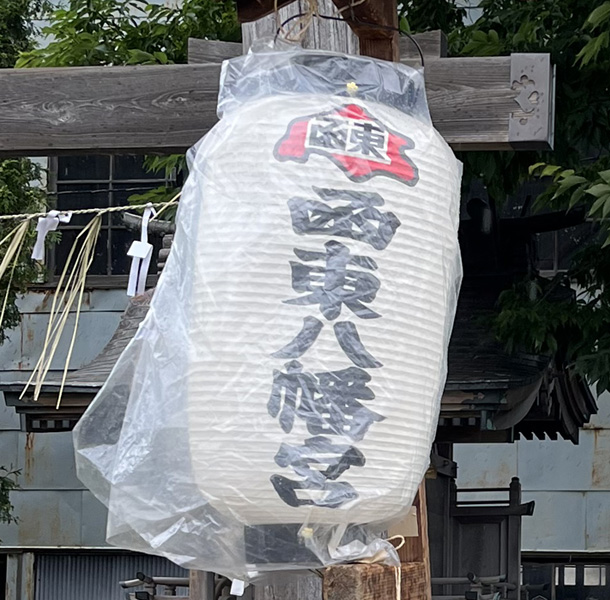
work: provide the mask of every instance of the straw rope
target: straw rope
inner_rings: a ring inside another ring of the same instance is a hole
[[[75,321],[65,361],[56,407],[60,406],[78,329],[87,275],[95,256],[95,248],[101,230],[102,218],[105,214],[134,210],[145,207],[136,205],[100,208],[87,208],[68,211],[73,215],[94,214],[93,218],[79,233],[69,253],[54,294],[49,316],[49,320],[41,353],[20,397],[21,399],[30,387],[34,384],[34,401],[38,400],[44,382],[56,353],[70,315],[75,313]],[[0,247],[8,243],[7,249],[0,265],[0,280],[9,269],[10,274],[0,313],[0,323],[2,323],[9,297],[13,275],[23,249],[29,227],[35,218],[48,216],[48,212],[1,215],[0,220],[23,220],[8,233],[0,242]],[[150,203],[145,206],[159,209],[152,219],[158,219],[163,212],[177,203],[180,197],[180,192],[167,202]]]
[[[143,208],[147,205],[135,205],[127,205],[112,207],[79,209],[63,211],[64,212],[69,212],[73,215],[98,214],[121,212]],[[5,215],[0,215],[0,221],[5,220],[9,220],[32,219],[40,217],[46,217],[50,211],[44,211],[46,212],[13,214]],[[169,206],[176,203],[182,193],[179,193],[170,200],[166,202],[150,203],[150,207],[162,209],[157,213],[159,214]],[[11,236],[10,232],[4,239],[0,241],[0,246]]]

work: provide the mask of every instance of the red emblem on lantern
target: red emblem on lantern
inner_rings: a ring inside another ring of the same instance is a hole
[[[311,154],[319,154],[327,157],[334,163],[352,180],[358,182],[366,181],[375,176],[380,175],[388,176],[412,186],[418,182],[418,170],[405,153],[415,146],[411,139],[392,131],[358,105],[350,104],[333,111],[296,119],[289,125],[286,135],[277,143],[274,154],[279,161],[290,160],[303,163],[307,162]]]

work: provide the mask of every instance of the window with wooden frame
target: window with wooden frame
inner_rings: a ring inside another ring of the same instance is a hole
[[[163,186],[172,186],[174,182],[160,174],[150,173],[143,167],[144,157],[131,155],[88,155],[54,157],[50,159],[48,187],[51,201],[55,208],[62,211],[93,207],[99,208],[128,205],[130,196]],[[104,215],[93,262],[89,271],[88,285],[92,287],[118,287],[126,285],[131,260],[126,254],[133,240],[139,238],[140,232],[126,228],[122,212]],[[70,224],[60,225],[61,239],[48,254],[48,264],[51,284],[57,281],[64,267],[78,234],[91,219],[91,215],[73,215]],[[154,247],[150,273],[155,274],[157,258],[162,241],[160,236],[151,235],[149,241]]]

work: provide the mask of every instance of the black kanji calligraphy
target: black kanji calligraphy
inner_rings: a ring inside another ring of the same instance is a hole
[[[270,480],[277,493],[284,502],[292,507],[313,506],[328,508],[337,508],[357,498],[358,494],[350,483],[326,480],[319,481],[312,478],[299,481],[295,481],[281,475],[271,475]],[[301,497],[296,493],[301,490],[306,490],[305,497]]]
[[[371,258],[351,255],[349,248],[339,242],[332,240],[325,244],[326,253],[294,249],[296,256],[304,262],[324,262],[324,266],[312,266],[291,260],[292,278],[292,286],[294,291],[307,294],[295,299],[284,300],[285,303],[298,305],[319,304],[320,310],[327,320],[334,320],[340,315],[343,303],[358,317],[365,319],[376,318],[382,316],[364,305],[373,301],[380,286],[380,280],[367,271],[377,270],[377,263]],[[348,268],[348,264],[359,268]]]
[[[316,373],[318,384],[317,393],[307,398],[303,397],[300,405],[297,410],[298,416],[306,422],[308,431],[314,435],[339,435],[348,437],[355,441],[362,440],[373,423],[383,421],[384,417],[371,410],[360,401],[370,401],[375,398],[375,394],[367,385],[372,378],[365,370],[355,367],[351,367],[339,371]]]
[[[347,147],[347,152],[351,154],[358,154],[370,159],[375,159],[385,162],[390,162],[387,154],[388,140],[388,133],[383,129],[371,121],[353,121],[349,131],[349,137]]]
[[[345,322],[337,322],[333,326],[338,343],[351,361],[356,365],[363,368],[379,368],[384,365],[374,357],[371,353],[367,351],[359,335],[355,324],[346,320]]]
[[[313,374],[303,372],[303,366],[297,361],[291,361],[285,365],[286,373],[274,369],[272,390],[268,404],[268,413],[275,419],[279,414],[279,421],[283,431],[289,433],[292,429],[297,409],[303,401],[312,401],[317,390],[317,380]]]
[[[336,508],[358,496],[351,484],[336,481],[349,467],[360,467],[365,465],[365,457],[358,449],[346,444],[337,444],[322,435],[305,440],[303,446],[295,446],[283,443],[275,457],[275,461],[278,466],[286,468],[290,467],[301,479],[297,481],[278,475],[272,475],[271,481],[282,500],[291,506],[315,505],[330,508]],[[305,494],[296,494],[301,490],[305,490]]]
[[[318,337],[323,327],[323,323],[315,317],[308,316],[303,319],[303,326],[295,338],[280,350],[271,355],[275,358],[298,358],[309,350]]]
[[[364,347],[357,330],[356,325],[350,322],[338,322],[333,325],[336,338],[340,346],[347,356],[355,365],[365,368],[378,368],[384,366]],[[317,318],[308,316],[303,319],[303,326],[297,335],[281,349],[271,355],[275,358],[299,358],[312,347],[325,325]]]
[[[298,446],[282,443],[278,452],[275,457],[275,461],[278,466],[286,468],[291,467],[297,475],[306,478],[312,477],[317,480],[321,478],[335,480],[351,467],[360,467],[365,465],[365,458],[361,451],[353,446],[346,444],[337,444],[327,437],[317,436],[306,440],[303,445]],[[312,473],[311,465],[315,465]]]
[[[331,150],[345,151],[348,137],[348,129],[345,119],[335,119],[328,117],[324,118],[315,118],[310,121],[308,126],[307,145],[310,147]]]
[[[382,212],[377,208],[385,204],[383,197],[376,193],[333,189],[312,188],[322,201],[295,197],[288,202],[294,231],[298,234],[314,234],[344,237],[368,243],[377,250],[383,250],[388,246],[401,223],[392,212]],[[347,202],[347,205],[330,206],[341,202]]]

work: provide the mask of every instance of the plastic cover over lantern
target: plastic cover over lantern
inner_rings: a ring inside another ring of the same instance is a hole
[[[186,567],[248,579],[263,571],[321,566],[367,554],[389,525],[407,512],[428,464],[446,373],[446,353],[456,305],[461,269],[457,236],[461,165],[430,122],[422,71],[370,58],[300,50],[256,52],[223,63],[218,123],[189,154],[190,173],[181,197],[172,251],[155,291],[147,317],[75,430],[78,476],[109,509],[107,541],[120,547],[162,555]]]

